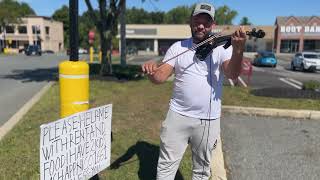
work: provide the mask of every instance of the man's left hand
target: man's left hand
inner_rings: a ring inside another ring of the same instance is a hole
[[[242,54],[244,52],[246,39],[246,34],[243,27],[241,26],[238,30],[233,33],[231,37],[231,43],[233,47],[233,52],[240,54]]]

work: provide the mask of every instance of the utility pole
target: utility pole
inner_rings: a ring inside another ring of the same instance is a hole
[[[120,35],[121,41],[120,45],[121,61],[121,66],[126,66],[126,21],[125,17],[126,9],[126,0],[122,0],[120,16]]]
[[[79,57],[78,51],[79,41],[78,21],[78,0],[69,0],[69,9],[70,27],[70,45],[69,43],[70,51],[70,61],[78,61]]]

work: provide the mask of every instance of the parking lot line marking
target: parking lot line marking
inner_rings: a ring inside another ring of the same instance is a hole
[[[238,76],[238,79],[244,87],[247,87],[246,83],[244,82],[240,76]]]
[[[232,85],[230,86],[234,86],[234,84],[232,80],[233,79],[228,79],[230,84]]]
[[[283,78],[279,78],[280,80],[298,89],[302,89],[302,87],[291,82]]]
[[[294,79],[290,78],[285,78],[288,80],[300,86],[303,86],[303,83]]]

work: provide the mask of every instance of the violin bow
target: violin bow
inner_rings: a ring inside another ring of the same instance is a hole
[[[178,57],[187,52],[190,51],[194,50],[203,45],[209,42],[213,41],[218,38],[223,38],[224,41],[228,41],[227,42],[224,46],[225,49],[229,47],[231,44],[231,36],[233,35],[223,35],[220,33],[216,34],[214,34],[208,38],[201,42],[182,52],[168,59],[161,61],[163,62],[159,64],[158,68],[167,62]],[[258,38],[262,38],[265,36],[265,32],[262,30],[260,30],[256,31],[256,28],[254,28],[250,31],[246,31],[246,35],[250,36],[249,37],[249,38],[254,37]]]

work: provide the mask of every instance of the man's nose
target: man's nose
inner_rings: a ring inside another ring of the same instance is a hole
[[[197,27],[197,28],[201,30],[205,28],[203,27],[205,27],[203,23],[199,23]]]

